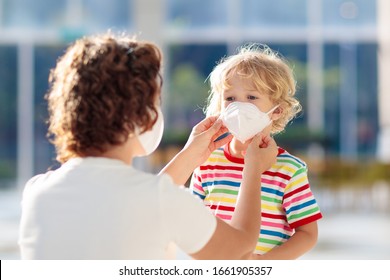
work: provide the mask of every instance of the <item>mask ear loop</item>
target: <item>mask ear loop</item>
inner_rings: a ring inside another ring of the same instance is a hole
[[[266,113],[268,115],[274,111],[275,109],[279,107],[279,105],[277,105],[275,106]]]
[[[271,112],[272,114],[274,110],[280,106],[278,105],[275,106],[266,113],[266,114],[269,118],[269,122],[268,125],[273,122],[273,120],[269,115]]]

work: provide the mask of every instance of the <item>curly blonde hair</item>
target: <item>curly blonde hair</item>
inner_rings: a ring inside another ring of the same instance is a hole
[[[149,42],[143,42],[123,35],[116,35],[108,32],[104,34],[81,38],[68,47],[64,55],[58,59],[56,67],[51,70],[49,80],[51,87],[45,96],[48,102],[49,119],[48,138],[55,146],[57,153],[57,160],[62,163],[73,157],[79,157],[91,156],[104,152],[111,146],[124,143],[135,129],[139,129],[143,132],[150,129],[156,121],[157,115],[155,105],[161,89],[162,79],[160,73],[162,54],[157,46]]]
[[[275,134],[283,131],[289,121],[293,119],[302,108],[299,102],[295,97],[296,89],[296,82],[291,69],[283,57],[265,45],[255,44],[241,46],[237,54],[227,57],[222,58],[221,60],[213,70],[209,76],[210,86],[210,93],[205,111],[207,116],[216,115],[220,114],[222,107],[222,95],[223,91],[231,87],[229,83],[230,79],[233,75],[238,75],[244,79],[248,79],[255,87],[260,92],[266,92],[269,96],[271,101],[281,109],[281,118],[272,122],[272,126],[271,133]]]

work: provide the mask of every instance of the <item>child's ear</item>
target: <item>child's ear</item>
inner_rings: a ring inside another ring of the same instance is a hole
[[[277,120],[282,117],[283,113],[283,108],[279,107],[277,107],[272,113],[271,118],[273,121]]]

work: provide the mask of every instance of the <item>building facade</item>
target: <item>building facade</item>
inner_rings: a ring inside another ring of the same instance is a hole
[[[390,162],[389,141],[390,128],[389,101],[390,80],[386,78],[386,69],[390,69],[390,35],[388,29],[390,14],[389,0],[370,1],[364,0],[211,0],[57,0],[0,0],[0,187],[15,184],[21,186],[31,176],[57,166],[54,150],[46,139],[46,105],[43,97],[48,88],[48,75],[58,56],[62,54],[68,43],[83,35],[111,30],[136,34],[141,38],[154,41],[162,48],[165,56],[163,106],[167,128],[162,145],[182,144],[192,126],[203,117],[202,108],[205,104],[208,90],[207,76],[220,58],[234,52],[240,45],[250,42],[267,44],[288,59],[294,69],[298,84],[298,96],[303,106],[303,111],[278,138],[280,142],[292,149],[320,159],[329,156],[348,160],[377,159]],[[142,168],[150,168],[146,162],[138,162]]]

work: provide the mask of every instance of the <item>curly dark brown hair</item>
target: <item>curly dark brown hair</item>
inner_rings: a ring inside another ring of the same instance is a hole
[[[109,32],[101,35],[85,37],[74,42],[59,59],[55,68],[51,70],[49,80],[51,87],[45,97],[48,101],[49,121],[48,138],[54,144],[57,152],[57,160],[62,163],[73,157],[79,157],[92,156],[106,151],[109,147],[124,143],[137,128],[142,132],[150,129],[157,120],[156,101],[160,94],[162,82],[162,78],[160,72],[162,57],[160,49],[152,43],[121,35],[115,35]]]

